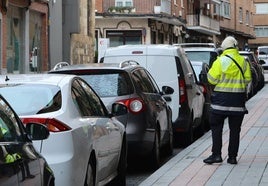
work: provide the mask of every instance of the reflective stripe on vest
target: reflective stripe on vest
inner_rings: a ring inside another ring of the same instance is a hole
[[[244,112],[246,109],[243,107],[233,107],[223,106],[211,104],[211,108],[217,110],[225,111],[229,111]]]

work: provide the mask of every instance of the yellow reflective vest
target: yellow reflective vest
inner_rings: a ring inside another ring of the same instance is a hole
[[[226,49],[221,55],[221,56],[216,59],[212,65],[212,66],[208,73],[208,81],[213,85],[215,85],[214,91],[223,92],[233,92],[231,93],[240,92],[246,92],[247,86],[248,84],[251,80],[251,74],[250,67],[248,63],[244,58],[244,57],[240,55],[237,49],[233,48],[229,49]],[[233,60],[226,56],[227,55],[228,55],[234,59],[238,64],[241,68],[243,72],[243,75],[240,71],[238,67]]]

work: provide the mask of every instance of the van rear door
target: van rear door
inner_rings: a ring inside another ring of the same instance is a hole
[[[174,89],[174,93],[167,96],[171,97],[171,101],[166,102],[170,107],[172,110],[172,121],[175,122],[178,117],[179,113],[179,86],[177,74],[177,69],[176,65],[175,58],[174,56],[151,55],[147,55],[147,65],[144,67],[148,70],[155,80],[157,84],[160,89],[164,86],[169,86],[173,88]]]

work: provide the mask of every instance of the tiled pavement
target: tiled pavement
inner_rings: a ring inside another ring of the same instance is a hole
[[[178,154],[169,161],[140,184],[140,186],[183,186],[187,185],[192,186],[231,186],[267,186],[268,184],[268,103],[268,84],[266,84],[264,88],[261,90],[252,98],[246,104],[250,114],[245,115],[242,126],[240,137],[240,146],[238,156],[238,165],[226,164],[229,133],[228,125],[225,124],[223,132],[223,147],[222,151],[223,163],[219,164],[208,165],[203,163],[203,159],[204,159],[211,154],[211,146],[212,144],[210,131]]]

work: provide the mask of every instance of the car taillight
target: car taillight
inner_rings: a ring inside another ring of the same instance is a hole
[[[134,113],[138,113],[142,112],[145,108],[145,105],[143,101],[139,98],[130,98],[132,99],[128,99],[117,101],[118,102],[123,104],[126,105],[130,112]]]
[[[184,103],[187,99],[186,84],[184,79],[179,79],[179,83],[180,97],[180,104]]]
[[[21,118],[21,119],[24,124],[31,123],[40,123],[46,125],[50,132],[61,132],[71,130],[71,128],[65,124],[61,122],[56,119],[52,118]]]
[[[207,93],[207,89],[205,85],[201,84],[203,85],[200,85],[201,90],[203,94],[206,94]]]

